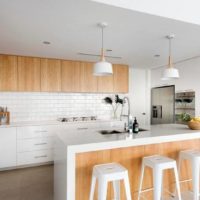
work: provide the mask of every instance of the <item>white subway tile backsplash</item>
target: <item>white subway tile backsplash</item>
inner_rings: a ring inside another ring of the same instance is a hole
[[[109,105],[107,105],[101,100],[107,96],[113,96],[113,94],[105,94],[69,93],[71,94],[65,93],[29,93],[31,92],[25,93],[21,92],[17,93],[13,92],[0,92],[0,106],[8,107],[8,109],[11,113],[11,122],[24,121],[52,120],[59,118],[57,117],[90,116],[98,116],[98,118],[110,118],[113,116],[112,111],[112,107]]]

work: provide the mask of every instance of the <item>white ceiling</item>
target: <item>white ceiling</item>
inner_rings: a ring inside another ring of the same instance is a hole
[[[101,46],[100,37],[100,31],[95,25],[101,21],[107,21],[110,25],[105,31],[105,47],[114,50],[107,55],[120,56],[124,59],[119,60],[115,59],[108,59],[114,63],[123,63],[128,64],[137,68],[151,68],[167,64],[168,42],[164,36],[170,33],[174,33],[176,37],[173,42],[173,56],[175,61],[181,60],[195,56],[200,55],[200,26],[155,16],[120,8],[97,3],[87,0],[16,0],[12,1],[4,0],[0,0],[0,53],[8,54],[23,55],[69,59],[78,60],[87,60],[94,61],[99,59],[88,56],[83,56],[76,54],[79,52],[91,53],[98,54]],[[42,41],[50,41],[52,45],[44,45]],[[160,58],[154,58],[154,54],[161,54]]]
[[[198,0],[169,0],[165,1],[157,0],[92,0],[94,1],[111,5],[136,11],[147,13],[159,16],[165,17],[182,21],[196,24],[200,25],[200,14],[199,10],[200,6],[200,1]]]

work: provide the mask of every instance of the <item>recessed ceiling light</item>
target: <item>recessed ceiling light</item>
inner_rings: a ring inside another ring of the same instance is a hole
[[[43,44],[47,45],[52,44],[48,41],[43,41]]]
[[[157,58],[161,56],[159,54],[155,54],[154,57]]]

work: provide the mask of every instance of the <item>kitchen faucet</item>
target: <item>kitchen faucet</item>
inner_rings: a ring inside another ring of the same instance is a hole
[[[121,111],[120,120],[122,120],[122,117],[126,117],[127,119],[127,125],[125,125],[125,130],[127,128],[129,129],[127,130],[132,129],[132,116],[130,114],[130,101],[128,97],[124,97],[123,99],[122,110]],[[127,115],[124,115],[123,112],[125,103],[129,104],[128,105],[128,111]]]

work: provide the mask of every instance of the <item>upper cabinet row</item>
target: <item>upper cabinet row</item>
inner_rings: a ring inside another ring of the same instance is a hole
[[[90,92],[94,93],[97,92],[101,93],[105,92],[112,93],[128,93],[128,83],[129,73],[128,66],[124,65],[113,65],[113,76],[103,77],[97,77],[93,76],[92,72],[93,68],[93,63],[88,62],[72,61],[53,59],[26,57],[18,56],[0,55],[0,91],[15,91],[34,92],[38,91],[47,92]]]

